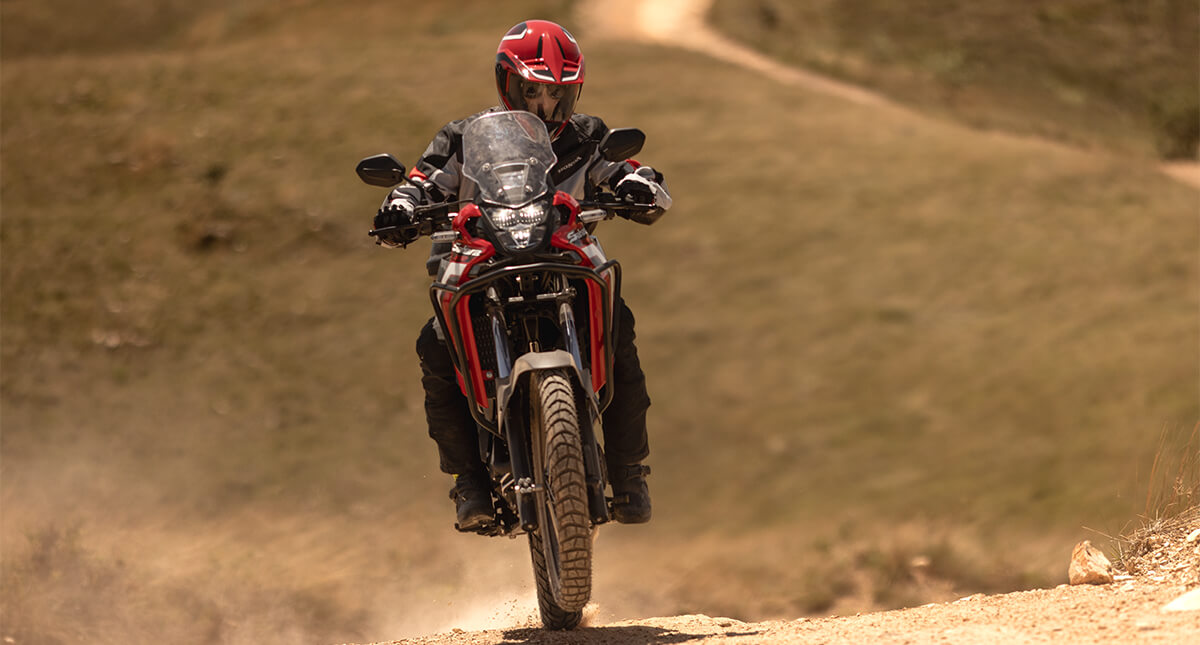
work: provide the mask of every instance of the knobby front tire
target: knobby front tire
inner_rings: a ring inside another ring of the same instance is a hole
[[[533,438],[544,437],[544,474],[540,483],[545,488],[545,503],[539,506],[539,530],[529,533],[529,543],[537,586],[538,603],[543,624],[547,629],[572,629],[578,625],[591,593],[592,533],[588,509],[588,495],[573,381],[564,370],[554,370],[535,374],[534,422],[542,425],[532,429]]]

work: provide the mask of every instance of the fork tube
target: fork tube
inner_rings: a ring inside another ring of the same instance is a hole
[[[527,444],[528,434],[524,429],[525,424],[513,423],[511,419],[501,419],[510,456],[513,480],[516,492],[517,512],[521,526],[527,533],[536,530],[538,525],[536,501],[537,497],[532,488],[534,482],[533,471],[528,458],[529,448]],[[502,310],[494,288],[488,288],[488,296],[494,304],[487,312],[496,357],[498,382],[505,382],[510,378],[512,363]]]
[[[559,312],[560,322],[565,338],[566,345],[568,350],[572,356],[578,370],[583,374],[583,365],[578,337],[573,313],[569,302],[561,302]]]
[[[511,373],[511,362],[505,325],[499,307],[491,309],[488,313],[497,364],[497,376],[500,381],[506,381]]]
[[[606,483],[602,477],[602,470],[595,431],[595,427],[599,420],[592,415],[592,406],[588,405],[583,407],[587,411],[586,418],[580,417],[581,446],[584,458],[587,484],[589,492],[589,510],[593,523],[600,524],[609,520],[605,495]],[[591,383],[583,369],[580,347],[572,309],[569,303],[564,302],[560,304],[560,321],[569,351],[572,355],[581,378],[580,386],[585,389],[579,394],[585,398],[595,398],[590,389]]]

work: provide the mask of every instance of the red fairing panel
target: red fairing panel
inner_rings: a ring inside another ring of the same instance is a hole
[[[495,247],[485,240],[471,237],[465,229],[467,221],[482,214],[475,204],[466,204],[454,219],[454,228],[460,232],[460,240],[454,244],[447,266],[440,277],[440,281],[447,284],[460,285],[467,280],[475,267],[495,255]],[[484,384],[484,378],[469,310],[470,296],[461,298],[454,311],[450,311],[451,294],[443,293],[440,298],[444,319],[456,321],[461,335],[477,404],[484,409],[489,407]],[[458,373],[461,388],[463,375]],[[462,387],[465,395],[467,389]]]
[[[463,336],[463,343],[466,354],[466,358],[470,369],[470,376],[475,394],[476,403],[484,409],[489,408],[485,388],[484,379],[469,309],[470,295],[460,300],[455,312],[457,316],[459,329]]]
[[[598,393],[606,383],[607,378],[604,346],[605,340],[603,330],[603,300],[597,286],[589,281],[588,288],[591,334],[589,334],[592,372],[592,379],[593,391]]]

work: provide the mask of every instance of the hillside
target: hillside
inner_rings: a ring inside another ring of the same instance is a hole
[[[427,313],[424,249],[385,253],[364,235],[381,195],[352,176],[357,159],[384,150],[410,162],[440,124],[494,101],[490,64],[498,35],[526,14],[572,21],[567,2],[464,3],[451,17],[435,6],[298,0],[287,3],[163,3],[161,11],[54,0],[59,29],[28,3],[0,4],[0,289],[1,625],[16,642],[369,642],[466,627],[532,591],[524,544],[454,535],[447,487],[425,432],[413,340]],[[1152,157],[1107,154],[843,102],[672,47],[607,40],[580,25],[590,76],[579,108],[649,134],[642,159],[666,173],[677,206],[654,228],[604,225],[605,248],[622,261],[651,392],[653,524],[600,531],[595,596],[602,620],[703,613],[750,621],[911,606],[973,594],[1052,586],[1063,579],[1063,558],[1078,538],[1126,532],[1170,475],[1159,465],[1194,452],[1200,346],[1197,193],[1160,174]],[[927,557],[937,584],[918,586],[901,565]]]
[[[1165,0],[1132,4],[1089,0],[1065,0],[1046,7],[1009,2],[981,4],[965,0],[908,2],[902,5],[878,0],[819,0],[811,2],[715,0],[711,20],[722,31],[752,47],[791,64],[803,66],[877,90],[918,109],[976,127],[1030,134],[1079,146],[1130,154],[1196,160],[1200,147],[1200,6],[1186,0]]]

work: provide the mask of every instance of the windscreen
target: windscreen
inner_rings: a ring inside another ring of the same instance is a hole
[[[467,128],[463,136],[463,173],[478,185],[481,197],[485,202],[516,208],[529,203],[548,192],[548,172],[557,160],[552,150],[549,136],[544,123],[530,112],[505,111],[486,114],[475,119]]]

